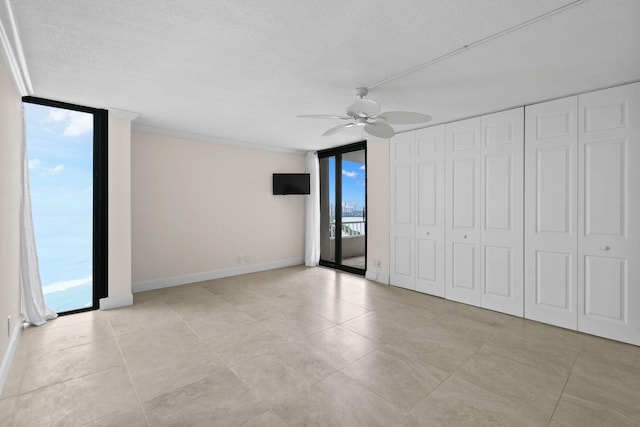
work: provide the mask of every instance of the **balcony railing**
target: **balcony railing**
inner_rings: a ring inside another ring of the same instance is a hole
[[[362,220],[363,221],[345,222],[342,223],[342,238],[349,238],[363,236],[365,235],[365,225],[366,221]],[[330,222],[329,227],[329,235],[330,239],[335,239],[336,231],[336,226],[335,222]]]

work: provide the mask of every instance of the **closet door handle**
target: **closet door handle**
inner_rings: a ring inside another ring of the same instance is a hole
[[[607,251],[611,249],[610,246],[606,245],[602,246],[601,245],[601,250]]]

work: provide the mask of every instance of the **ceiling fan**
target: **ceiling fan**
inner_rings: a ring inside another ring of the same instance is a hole
[[[337,119],[350,122],[343,124],[331,128],[322,134],[324,136],[333,135],[343,130],[358,126],[364,127],[364,131],[374,136],[382,138],[389,138],[395,136],[395,130],[389,125],[394,124],[398,125],[417,124],[427,122],[431,120],[431,116],[424,114],[412,112],[398,111],[391,111],[380,113],[380,104],[374,100],[366,98],[369,90],[365,87],[360,87],[356,89],[356,100],[346,109],[346,116],[336,115],[298,115],[297,117],[304,118]]]

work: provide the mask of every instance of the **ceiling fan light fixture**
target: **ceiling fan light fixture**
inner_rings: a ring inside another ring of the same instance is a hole
[[[356,126],[364,127],[364,131],[371,135],[382,138],[390,138],[395,135],[395,131],[389,124],[414,124],[423,123],[431,120],[431,117],[425,114],[402,111],[391,111],[380,113],[380,104],[374,100],[365,98],[369,90],[365,87],[360,87],[356,89],[356,98],[352,104],[346,109],[346,116],[331,115],[302,115],[297,117],[308,118],[337,119],[349,121],[350,123],[343,124],[332,128],[321,134],[324,136],[332,135],[349,128]]]

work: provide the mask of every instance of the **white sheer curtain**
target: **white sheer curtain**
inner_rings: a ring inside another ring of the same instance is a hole
[[[21,274],[25,320],[27,322],[34,325],[39,326],[43,324],[48,320],[55,319],[58,315],[48,308],[45,303],[41,284],[32,215],[28,162],[26,146],[26,132],[24,124],[24,112],[23,115],[22,168],[23,166],[22,189],[21,222]]]
[[[310,193],[306,200],[306,214],[305,237],[305,266],[318,266],[320,255],[320,200],[319,169],[319,160],[316,152],[308,152],[306,156],[306,161],[307,171],[310,175]]]

